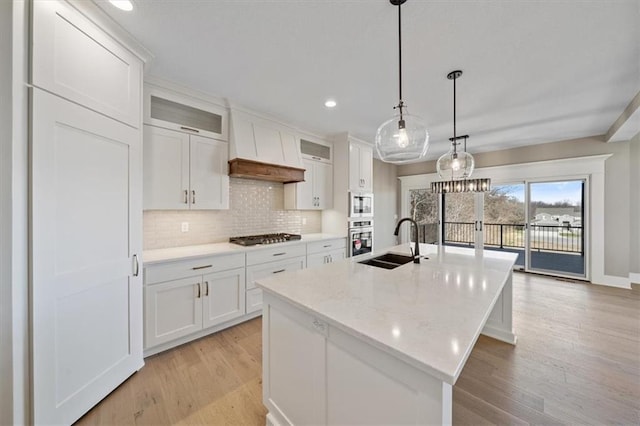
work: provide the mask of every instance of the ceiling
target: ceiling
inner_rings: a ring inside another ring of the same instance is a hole
[[[445,77],[451,70],[460,69],[465,73],[457,81],[457,134],[469,134],[468,149],[471,153],[604,134],[640,90],[640,0],[505,0],[499,1],[409,0],[402,7],[403,69],[403,96],[410,112],[423,118],[430,134],[429,159],[435,159],[449,148],[448,138],[453,134],[453,83]],[[103,0],[95,0],[99,6],[154,54],[146,73],[208,93],[320,134],[331,134],[346,131],[364,140],[373,141],[377,127],[393,115],[392,107],[398,103],[397,8],[385,0],[134,0],[134,12],[122,12]],[[328,97],[337,100],[338,106],[329,110],[323,104]]]

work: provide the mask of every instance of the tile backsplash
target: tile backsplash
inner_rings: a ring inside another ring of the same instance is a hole
[[[284,187],[282,183],[270,182],[248,179],[230,178],[230,210],[199,210],[145,211],[143,215],[143,240],[145,250],[229,241],[228,237],[276,232],[287,232],[301,234],[321,232],[321,211],[284,210]],[[189,232],[181,232],[183,222],[189,222]]]

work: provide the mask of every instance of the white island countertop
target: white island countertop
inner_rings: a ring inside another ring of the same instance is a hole
[[[409,244],[404,244],[369,255],[363,255],[315,268],[289,272],[258,280],[257,285],[270,294],[287,302],[447,383],[454,384],[505,285],[510,279],[517,254],[420,244],[421,255],[428,257],[419,264],[408,263],[389,271],[357,262],[388,252],[409,254]]]

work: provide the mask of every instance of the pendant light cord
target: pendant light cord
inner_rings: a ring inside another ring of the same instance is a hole
[[[401,24],[401,2],[398,6],[398,33],[399,55],[399,93],[400,103],[402,106],[402,47]],[[401,110],[402,114],[402,107]]]
[[[453,100],[453,120],[454,134],[453,141],[454,155],[457,151],[457,146],[456,121],[456,82],[457,78],[455,75],[453,78],[454,93]]]

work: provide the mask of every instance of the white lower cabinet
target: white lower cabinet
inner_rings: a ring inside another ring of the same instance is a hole
[[[245,315],[245,282],[244,253],[195,260],[181,261],[148,266],[145,270],[145,349],[151,348],[220,324]]]
[[[288,271],[303,269],[306,267],[306,245],[300,244],[293,246],[273,248],[247,253],[247,293],[246,297],[247,305],[247,313],[253,312],[262,309],[262,290],[256,287],[255,281],[268,276]]]
[[[346,242],[345,238],[337,238],[339,239],[325,240],[309,243],[307,244],[307,267],[313,267],[338,261],[346,258]]]
[[[276,274],[334,262],[346,258],[346,238],[333,238],[309,242],[248,249],[245,253],[222,254],[184,260],[175,260],[151,264],[144,267],[144,345],[145,355],[150,355],[260,315],[263,305],[262,290],[256,286],[256,280]]]

